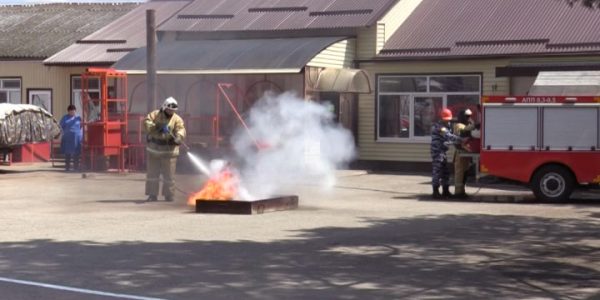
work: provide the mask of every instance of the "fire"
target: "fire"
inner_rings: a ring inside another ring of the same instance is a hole
[[[232,171],[228,169],[224,169],[219,172],[208,180],[200,191],[193,194],[188,198],[188,205],[192,206],[196,206],[196,200],[220,200],[225,201],[232,200],[236,196],[238,189],[238,179]]]

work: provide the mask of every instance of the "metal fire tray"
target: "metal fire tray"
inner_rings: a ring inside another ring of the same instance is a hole
[[[196,212],[201,213],[237,214],[260,214],[270,212],[296,209],[298,206],[298,196],[294,195],[282,196],[271,198],[251,201],[229,200],[224,201],[222,200],[196,200]]]

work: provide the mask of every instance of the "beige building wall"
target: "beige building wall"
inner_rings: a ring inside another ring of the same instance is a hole
[[[333,44],[315,56],[306,66],[313,67],[347,68],[352,68],[353,66],[356,55],[356,39],[346,39]]]
[[[400,0],[373,26],[359,29],[357,35],[357,59],[370,59],[376,56],[379,51],[383,48],[384,44],[422,1],[423,0]]]
[[[429,143],[405,142],[382,142],[376,140],[376,93],[377,89],[375,76],[382,74],[453,74],[462,73],[481,74],[483,82],[482,89],[482,95],[510,95],[514,92],[521,93],[527,88],[521,87],[515,92],[515,84],[510,77],[495,77],[496,67],[515,66],[522,65],[550,63],[589,62],[600,62],[600,56],[580,56],[562,57],[531,57],[496,59],[439,61],[414,61],[398,62],[388,61],[361,63],[359,67],[367,72],[374,91],[372,94],[363,94],[359,96],[359,126],[358,133],[359,159],[366,160],[421,162],[430,162]]]
[[[400,26],[412,13],[417,6],[423,1],[421,0],[400,0],[396,5],[389,10],[386,14],[378,23],[377,48],[377,53],[382,49],[384,44],[391,36]]]
[[[363,94],[359,96],[359,122],[358,135],[359,159],[366,160],[421,162],[430,162],[429,142],[418,143],[414,142],[382,142],[376,140],[376,83],[375,76],[387,74],[455,74],[459,73],[466,74],[481,74],[483,82],[482,93],[486,95],[507,95],[510,91],[510,82],[508,77],[495,78],[495,68],[501,66],[506,66],[508,60],[504,59],[496,60],[468,60],[446,61],[394,62],[393,61],[361,63],[360,68],[368,72],[369,78],[374,90],[372,94]]]
[[[378,26],[370,26],[372,27],[360,28],[357,31],[357,45],[356,56],[358,60],[369,59],[373,58],[377,52],[377,30]]]
[[[80,75],[85,71],[85,67],[73,67],[47,66],[43,65],[42,61],[0,61],[0,77],[10,77],[21,78],[21,102],[24,104],[28,103],[27,89],[52,89],[52,112],[57,121],[66,113],[67,107],[71,101],[70,88],[71,75]]]

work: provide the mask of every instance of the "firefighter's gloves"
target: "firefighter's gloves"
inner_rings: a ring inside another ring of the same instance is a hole
[[[441,127],[440,129],[440,133],[443,135],[447,133],[448,131],[449,130],[445,127]]]
[[[173,141],[175,143],[173,144],[180,145],[182,144],[182,140],[181,137],[177,136],[178,137],[175,137]]]
[[[159,128],[159,132],[164,134],[168,134],[170,132],[169,128],[167,124],[164,125]]]

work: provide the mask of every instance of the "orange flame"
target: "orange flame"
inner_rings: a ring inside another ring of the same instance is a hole
[[[188,205],[192,206],[196,206],[196,200],[220,200],[225,201],[232,200],[237,193],[238,180],[234,173],[229,170],[225,169],[208,180],[200,191],[189,196],[188,201]]]

